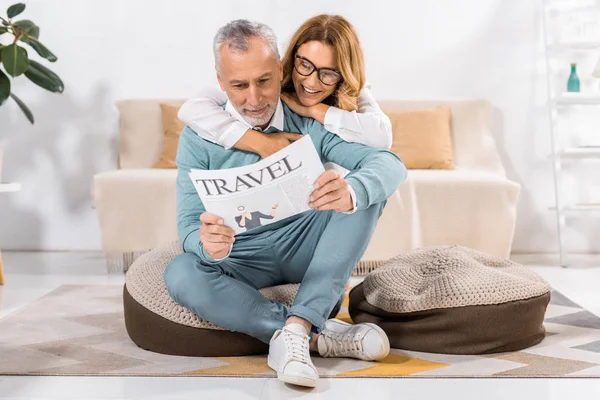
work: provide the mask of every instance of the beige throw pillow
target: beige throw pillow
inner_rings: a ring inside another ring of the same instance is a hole
[[[433,109],[410,111],[387,112],[392,124],[393,138],[391,150],[401,157],[407,169],[454,169],[451,133],[451,109],[446,106],[440,106]]]
[[[151,168],[172,168],[170,169],[177,168],[176,159],[179,138],[181,132],[186,125],[178,119],[178,114],[180,107],[168,104],[160,104],[164,134],[164,138],[162,152],[158,161],[153,164]]]

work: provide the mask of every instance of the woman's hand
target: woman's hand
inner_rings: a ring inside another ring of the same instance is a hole
[[[292,142],[297,140],[303,137],[303,135],[294,133],[282,132],[266,134],[249,128],[234,146],[235,148],[246,151],[252,152],[258,154],[261,158],[265,158],[288,146]]]
[[[325,115],[329,107],[328,105],[321,103],[308,107],[303,105],[298,99],[296,93],[281,93],[281,98],[288,106],[293,112],[304,117],[312,118],[318,121],[322,124],[324,124]]]
[[[303,137],[303,135],[294,133],[284,132],[278,132],[276,133],[264,134],[260,143],[257,148],[256,151],[263,159],[281,150],[286,147],[291,143]]]
[[[313,107],[307,107],[300,103],[295,93],[281,93],[281,98],[287,105],[292,111],[299,115],[306,117],[312,118],[311,109]]]

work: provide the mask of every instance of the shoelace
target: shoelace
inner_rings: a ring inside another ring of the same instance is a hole
[[[283,331],[286,347],[291,355],[291,359],[303,363],[308,363],[309,355],[309,345],[308,336],[297,333],[290,330],[284,329]]]
[[[344,356],[351,352],[355,352],[362,353],[363,351],[362,342],[361,338],[350,334],[348,334],[344,337],[343,335],[337,334],[324,334],[324,336],[322,332],[322,336],[325,341],[327,345],[327,350],[328,350],[326,355],[331,356]]]

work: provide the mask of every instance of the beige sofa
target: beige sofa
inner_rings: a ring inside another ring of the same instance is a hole
[[[519,185],[507,179],[491,131],[491,106],[486,100],[450,100],[446,101],[384,101],[380,103],[384,111],[424,109],[442,104],[451,107],[455,170],[409,170],[409,178],[389,200],[366,252],[354,274],[364,274],[384,261],[404,251],[429,245],[458,244],[491,254],[506,257],[510,254],[516,219],[516,207],[520,189]],[[176,219],[176,170],[151,169],[151,165],[158,159],[162,148],[163,134],[159,104],[163,102],[179,105],[185,100],[162,99],[117,101],[119,113],[119,155],[117,169],[100,173],[94,177],[94,205],[97,211],[102,232],[102,243],[110,271],[123,271],[141,254],[161,244],[177,240]]]

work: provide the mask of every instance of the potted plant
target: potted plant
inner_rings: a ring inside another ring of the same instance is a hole
[[[64,85],[59,76],[40,63],[30,58],[26,47],[19,44],[25,44],[35,51],[42,58],[50,62],[57,62],[57,57],[45,46],[39,41],[40,29],[32,20],[22,19],[16,21],[12,20],[24,11],[26,6],[22,3],[17,3],[7,9],[6,18],[0,16],[0,37],[4,39],[3,35],[12,35],[11,43],[6,45],[0,44],[0,107],[10,98],[15,101],[31,124],[34,124],[34,117],[32,113],[22,100],[11,91],[11,79],[23,75],[35,84],[42,88],[55,93],[63,93]],[[0,183],[1,181],[2,151],[0,147]]]

